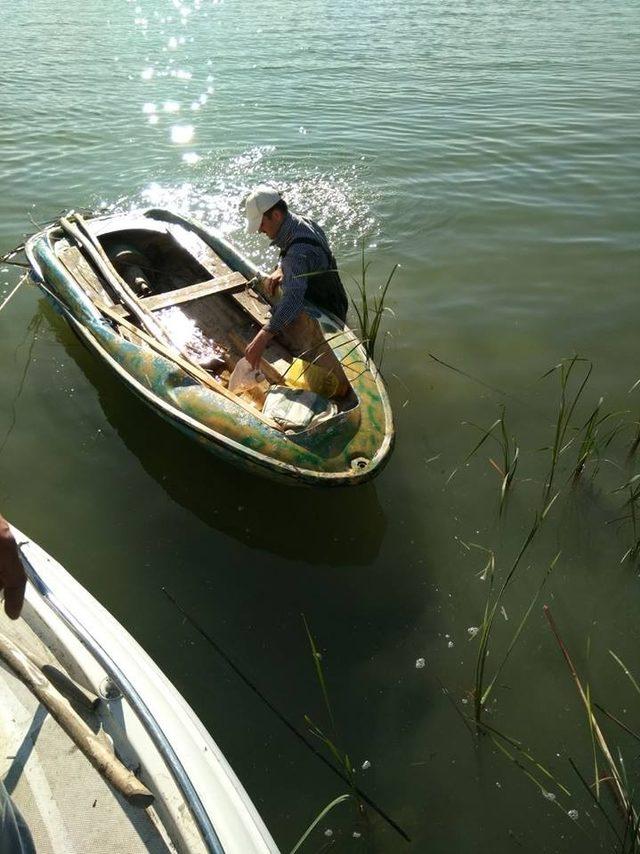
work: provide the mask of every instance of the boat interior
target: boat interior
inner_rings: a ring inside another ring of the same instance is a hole
[[[271,390],[289,385],[288,379],[295,356],[281,340],[273,339],[265,349],[257,377],[234,371],[248,344],[268,319],[271,309],[269,302],[243,274],[231,268],[199,235],[179,223],[159,221],[141,217],[120,223],[97,219],[88,223],[118,275],[134,293],[143,311],[154,316],[165,337],[182,356],[258,415],[264,417],[265,403]],[[139,345],[146,342],[139,321],[97,271],[88,254],[60,229],[51,234],[56,256],[94,303],[108,308],[121,336]],[[300,430],[327,421],[359,404],[353,388],[349,385],[349,392],[339,399],[327,400]]]

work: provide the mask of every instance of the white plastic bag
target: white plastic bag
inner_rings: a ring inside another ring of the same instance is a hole
[[[310,426],[312,422],[317,423],[335,415],[338,409],[336,404],[310,391],[299,389],[294,389],[284,386],[272,386],[267,395],[263,410],[263,414],[277,422],[286,430],[303,430]]]
[[[230,392],[237,393],[243,391],[249,391],[264,382],[265,378],[260,370],[252,368],[247,359],[243,357],[239,360],[230,376],[228,386]]]

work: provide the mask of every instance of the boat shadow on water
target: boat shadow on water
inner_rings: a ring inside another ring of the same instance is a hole
[[[367,483],[354,488],[314,488],[283,485],[246,472],[220,460],[161,418],[116,379],[113,373],[88,351],[47,300],[42,299],[40,306],[56,338],[97,392],[100,404],[107,420],[146,471],[172,499],[207,524],[245,544],[287,558],[316,564],[345,565],[367,565],[377,557],[386,529],[386,518],[378,499],[375,484]]]

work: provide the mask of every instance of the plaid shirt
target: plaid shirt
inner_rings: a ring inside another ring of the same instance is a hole
[[[330,259],[331,251],[324,231],[315,223],[288,212],[272,244],[284,251],[295,238],[309,238],[316,239],[326,248],[326,252],[319,247],[306,244],[297,244],[290,249],[280,263],[283,272],[282,291],[282,298],[275,307],[271,318],[264,327],[273,333],[277,333],[295,319],[303,308],[303,303],[307,287],[307,274],[330,269]]]

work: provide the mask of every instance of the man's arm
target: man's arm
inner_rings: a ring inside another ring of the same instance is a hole
[[[17,545],[6,520],[0,514],[0,590],[4,589],[5,599],[4,603],[5,613],[12,619],[18,619],[23,604],[26,581],[26,575],[19,557]]]
[[[244,356],[254,370],[258,368],[263,353],[270,340],[275,336],[267,327],[261,329],[245,349]]]
[[[304,296],[306,289],[306,278],[294,276],[289,258],[276,268],[273,274],[263,280],[268,290],[273,286],[273,290],[281,284],[283,292],[282,299],[275,308],[269,322],[260,330],[247,347],[244,354],[253,369],[258,368],[264,349],[277,333],[296,317],[302,308]]]

